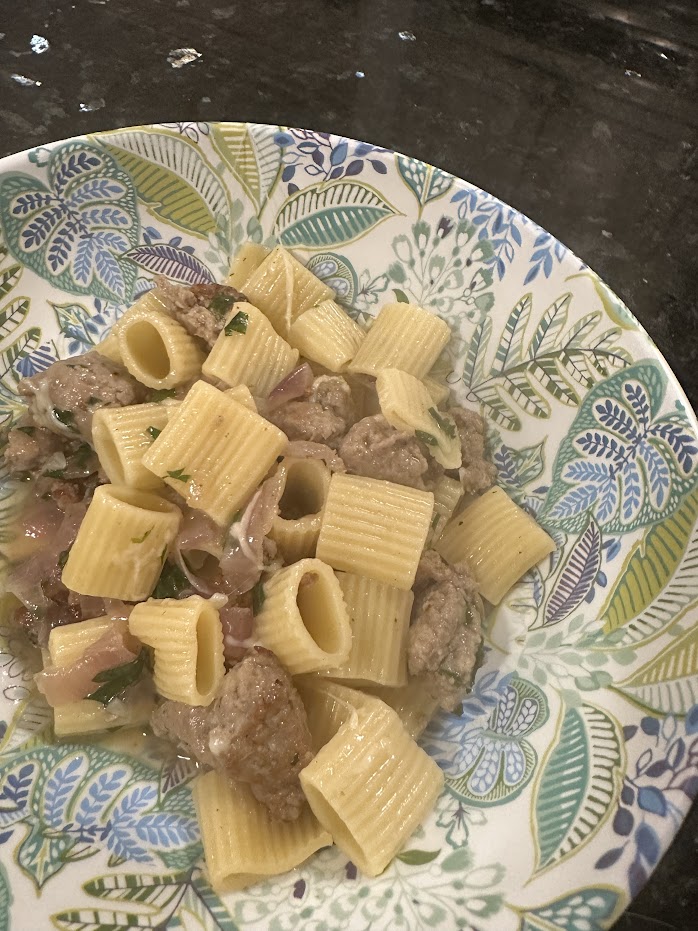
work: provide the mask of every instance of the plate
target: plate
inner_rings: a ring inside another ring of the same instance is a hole
[[[10,626],[2,626],[0,785],[0,929],[54,926],[65,931],[127,928],[236,929],[453,928],[591,931],[609,926],[643,884],[673,837],[698,788],[698,447],[695,418],[667,364],[629,311],[586,265],[532,221],[484,191],[420,161],[351,139],[304,130],[238,123],[175,123],[113,131],[36,148],[0,161],[0,417],[11,418],[19,412],[16,381],[93,347],[157,272],[184,283],[222,280],[231,254],[244,239],[281,243],[298,253],[358,320],[369,321],[384,301],[410,301],[429,306],[450,322],[455,337],[439,366],[459,400],[480,407],[488,420],[491,450],[506,492],[537,515],[559,545],[556,554],[524,579],[490,618],[485,661],[460,717],[444,715],[431,725],[421,743],[446,771],[446,789],[433,814],[381,877],[369,881],[337,850],[327,850],[293,872],[221,900],[206,885],[190,793],[191,766],[181,759],[157,757],[144,737],[65,744],[51,743],[49,714],[32,689],[32,679]],[[0,504],[5,534],[12,500],[6,483]]]

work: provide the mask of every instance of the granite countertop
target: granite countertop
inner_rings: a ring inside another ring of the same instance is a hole
[[[585,259],[629,305],[651,334],[679,378],[694,408],[698,402],[698,106],[698,6],[694,0],[347,0],[264,0],[258,4],[215,0],[0,0],[0,155],[79,133],[148,122],[235,119],[310,127],[372,141],[424,159],[485,188],[526,213]],[[617,931],[681,931],[694,927],[698,903],[698,811],[695,807],[644,891],[617,924]],[[190,47],[201,55],[188,62],[167,60],[172,50]]]

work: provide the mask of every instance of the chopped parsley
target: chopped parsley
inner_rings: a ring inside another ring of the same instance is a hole
[[[164,565],[159,579],[151,597],[157,599],[174,598],[178,598],[183,591],[190,588],[190,583],[186,576],[177,565],[167,560]]]
[[[90,445],[86,443],[81,443],[73,455],[76,466],[83,469],[87,464],[92,453],[92,449]]]
[[[33,436],[36,430],[35,426],[20,426],[16,429],[22,432],[29,436]]]
[[[183,467],[175,470],[168,470],[166,475],[174,479],[185,483],[191,480],[191,475],[184,473]]]
[[[152,527],[144,532],[143,536],[131,538],[131,542],[134,543],[139,544],[144,542],[150,534],[154,528]]]
[[[456,436],[456,427],[448,418],[441,415],[435,407],[429,408],[429,413],[436,422],[441,431],[446,434],[449,438],[454,439]]]
[[[92,680],[96,683],[103,683],[86,698],[106,705],[141,677],[146,663],[146,649],[141,649],[137,657],[132,661],[97,673]]]
[[[93,406],[102,403],[103,399],[99,397],[95,396],[90,396],[87,401],[87,406]]]
[[[465,683],[462,675],[459,674],[442,666],[437,669],[440,674],[445,676],[449,679],[456,685],[461,687],[465,685]]]
[[[146,429],[145,433],[149,436],[154,440],[160,435],[162,431],[154,426],[150,426]]]
[[[156,403],[160,402],[166,399],[174,398],[175,394],[175,389],[162,389],[154,390],[151,394],[149,400]]]
[[[437,512],[435,512],[432,518],[431,525],[431,530],[435,530],[438,524],[440,518],[440,514]]]
[[[231,295],[220,292],[210,301],[209,310],[217,316],[220,317],[224,317],[236,302],[235,298]]]
[[[252,590],[252,602],[253,614],[256,616],[262,609],[266,598],[263,584],[260,579],[254,586]]]
[[[415,433],[416,437],[424,443],[429,446],[437,446],[438,442],[436,438],[431,434],[427,432],[419,430],[416,430]]]
[[[69,410],[65,410],[57,408],[53,408],[53,414],[56,419],[65,426],[72,429],[75,429],[75,416],[73,412]]]
[[[247,313],[240,311],[227,323],[224,329],[225,335],[229,336],[234,333],[246,334],[249,321],[249,317]]]
[[[292,767],[296,766],[299,760],[299,755],[300,754],[296,753],[291,761],[290,765]]]
[[[65,468],[61,469],[51,470],[45,470],[41,475],[54,479],[64,479],[65,475]]]
[[[70,551],[67,549],[60,552],[58,558],[58,567],[62,570],[65,566],[69,556]]]

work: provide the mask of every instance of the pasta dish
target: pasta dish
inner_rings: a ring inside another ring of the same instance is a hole
[[[249,244],[237,254],[226,283],[182,286],[161,278],[126,311],[96,350],[55,364],[18,385],[28,407],[9,433],[4,459],[25,493],[16,535],[7,552],[15,623],[42,652],[43,668],[34,679],[52,710],[57,739],[144,724],[201,765],[193,787],[208,874],[216,891],[237,889],[293,868],[321,848],[335,843],[369,877],[381,873],[429,812],[444,784],[441,770],[416,741],[437,709],[454,710],[466,698],[481,651],[484,606],[498,604],[517,580],[555,548],[551,538],[499,488],[486,449],[485,425],[478,413],[450,403],[449,388],[430,373],[450,338],[449,325],[424,307],[387,303],[369,328],[362,327],[336,302],[334,293],[286,250]]]

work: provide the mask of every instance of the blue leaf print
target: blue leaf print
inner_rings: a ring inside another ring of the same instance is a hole
[[[630,414],[617,403],[607,398],[593,406],[595,417],[601,424],[627,440],[634,440],[638,438],[638,432],[635,424]]]
[[[14,215],[21,216],[30,214],[42,209],[55,202],[55,198],[50,194],[37,191],[28,191],[14,199],[12,211]]]
[[[35,764],[30,762],[10,772],[7,776],[0,792],[0,824],[7,825],[21,819],[24,815],[36,770]],[[6,806],[9,801],[11,807]]]
[[[644,465],[648,476],[651,503],[656,510],[660,510],[666,499],[670,486],[670,470],[664,458],[647,439],[643,439],[637,447],[637,453]]]
[[[130,772],[124,768],[98,774],[88,786],[79,805],[74,817],[77,824],[81,826],[93,825],[102,820],[104,813],[114,799],[115,794],[119,792],[130,776]]]
[[[122,232],[110,230],[99,230],[93,233],[92,238],[100,247],[118,252],[122,252],[128,249],[129,245],[128,239]]]
[[[122,797],[115,807],[111,816],[113,820],[119,821],[126,820],[132,823],[136,816],[153,805],[157,799],[157,791],[155,787],[144,783],[138,784]]]
[[[53,230],[63,217],[63,209],[59,206],[51,206],[28,224],[23,227],[21,235],[23,249],[27,252],[31,252],[37,249],[46,241]]]
[[[94,153],[83,150],[76,153],[71,153],[66,159],[59,161],[57,171],[53,159],[49,167],[49,173],[54,189],[59,196],[63,194],[69,183],[81,175],[102,167],[102,159]]]
[[[152,847],[168,849],[184,847],[199,840],[198,826],[194,819],[179,814],[164,812],[152,813],[139,819],[135,825],[136,835],[143,841]]]
[[[87,227],[99,227],[120,226],[126,228],[131,226],[131,219],[125,211],[118,207],[108,207],[94,207],[87,210],[81,210],[80,217]]]
[[[132,822],[124,822],[117,819],[110,820],[107,838],[107,847],[113,854],[122,859],[138,862],[152,862],[152,857],[148,852],[137,840],[134,833],[134,827]]]
[[[600,486],[590,483],[578,486],[569,491],[559,499],[553,508],[551,514],[555,518],[571,516],[587,510],[596,502],[600,492]]]
[[[600,489],[599,501],[596,508],[596,517],[600,524],[605,524],[615,514],[618,504],[619,497],[618,486],[615,476],[609,474],[607,481]]]
[[[659,789],[653,786],[642,786],[638,792],[638,804],[641,809],[650,813],[665,816],[667,811],[667,803],[664,793]]]
[[[623,488],[622,508],[623,518],[626,523],[630,523],[637,515],[642,505],[642,486],[640,473],[635,459],[629,459],[625,464],[622,470]]]
[[[77,281],[83,284],[88,284],[92,276],[94,258],[98,248],[94,238],[84,238],[79,241],[76,250],[75,257],[73,263],[73,272]]]
[[[46,781],[44,788],[44,820],[49,827],[59,828],[64,824],[67,805],[71,800],[73,790],[82,777],[81,769],[86,760],[85,754],[79,754],[66,764],[62,762],[50,775]]]
[[[577,482],[593,482],[604,485],[612,474],[611,470],[611,466],[604,462],[598,462],[583,460],[574,460],[565,467],[563,475],[566,479]]]
[[[694,467],[694,457],[698,452],[695,436],[689,433],[685,428],[684,424],[670,421],[661,421],[651,427],[649,433],[667,443],[675,454],[682,471],[687,475]]]
[[[659,858],[661,851],[661,846],[656,831],[649,825],[643,823],[638,828],[635,837],[639,852],[650,865],[655,865]]]
[[[116,180],[105,178],[93,178],[76,187],[72,190],[68,201],[73,207],[77,208],[89,203],[99,202],[111,199],[118,199],[126,193],[126,187]]]
[[[124,278],[119,264],[112,254],[112,253],[106,250],[100,249],[96,251],[95,260],[95,269],[100,279],[109,290],[118,295],[124,300],[126,296],[126,290]]]
[[[23,377],[30,377],[45,370],[57,360],[50,344],[43,344],[37,349],[28,355],[23,357],[16,362],[15,368],[19,375]]]
[[[605,433],[598,431],[589,431],[575,439],[575,444],[586,454],[597,458],[618,460],[622,458],[625,452],[625,446],[621,445],[615,438]]]
[[[643,428],[647,428],[650,422],[651,411],[649,399],[643,386],[637,382],[626,382],[623,387],[623,392],[629,403],[634,413],[637,420]]]
[[[67,268],[69,261],[71,251],[74,246],[77,239],[77,225],[71,218],[57,228],[53,234],[49,243],[47,254],[47,260],[52,272],[59,273]]]
[[[332,166],[338,166],[346,159],[348,151],[348,142],[342,142],[333,149],[330,158],[330,162]]]
[[[546,606],[545,617],[545,625],[553,625],[562,620],[578,607],[592,588],[601,563],[601,535],[597,524],[592,520],[568,556]]]
[[[160,274],[173,280],[187,284],[209,283],[214,281],[214,276],[203,262],[183,249],[170,244],[159,243],[159,244],[140,246],[127,253],[128,257],[142,267],[155,274]]]

